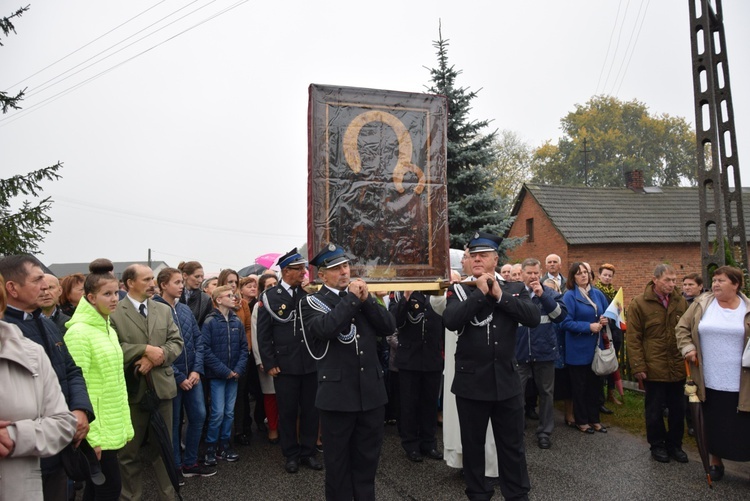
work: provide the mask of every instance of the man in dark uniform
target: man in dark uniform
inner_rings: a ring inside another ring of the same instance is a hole
[[[322,470],[322,464],[315,458],[319,419],[315,404],[315,395],[317,384],[315,362],[305,345],[297,312],[297,304],[307,293],[300,287],[305,277],[307,261],[294,249],[278,259],[282,278],[278,285],[263,292],[259,300],[257,320],[257,336],[259,352],[266,372],[273,377],[279,413],[279,427],[281,448],[286,461],[285,468],[288,473],[297,473],[300,463],[316,470]],[[299,417],[299,439],[297,432],[297,421]]]
[[[421,462],[424,455],[436,460],[443,459],[443,454],[438,451],[436,438],[438,403],[441,377],[443,368],[442,349],[444,338],[444,329],[441,315],[432,308],[429,297],[419,291],[392,292],[389,310],[395,319],[398,330],[398,346],[396,352],[395,366],[399,372],[400,397],[400,432],[402,445],[411,461]]]
[[[516,331],[519,323],[534,328],[540,323],[540,311],[532,302],[522,282],[501,282],[501,277],[494,272],[498,259],[497,251],[503,238],[487,233],[476,233],[469,245],[474,286],[463,283],[451,285],[447,294],[447,303],[443,318],[446,329],[457,331],[458,337],[455,359],[455,374],[451,391],[455,394],[462,442],[464,471],[467,487],[465,491],[470,500],[489,500],[495,491],[486,483],[484,450],[487,425],[491,419],[497,451],[499,478],[502,495],[506,500],[527,499],[530,486],[525,456],[524,435],[524,407],[523,394],[514,358]]]
[[[308,296],[299,303],[306,339],[318,360],[318,385],[316,405],[320,412],[325,454],[326,477],[325,490],[327,500],[356,500],[365,501],[375,499],[374,480],[383,440],[385,407],[387,400],[383,371],[378,357],[376,336],[390,336],[395,330],[395,324],[390,314],[368,292],[367,284],[358,278],[350,282],[349,259],[341,247],[329,243],[310,263],[317,267],[323,284],[316,294]]]

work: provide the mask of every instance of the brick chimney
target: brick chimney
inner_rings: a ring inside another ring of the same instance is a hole
[[[643,171],[636,169],[631,171],[625,172],[625,179],[627,188],[632,190],[637,193],[641,193],[645,192],[644,187]]]

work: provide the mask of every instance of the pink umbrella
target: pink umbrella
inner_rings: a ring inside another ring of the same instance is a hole
[[[276,262],[276,261],[281,254],[279,253],[269,253],[256,257],[254,262],[263,266],[266,268],[271,268]]]

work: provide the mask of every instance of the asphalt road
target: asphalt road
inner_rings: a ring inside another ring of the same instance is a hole
[[[533,435],[534,423],[527,421],[527,458],[532,488],[529,498],[543,500],[750,500],[750,463],[733,463],[726,461],[726,477],[711,489],[707,487],[697,450],[685,447],[691,461],[687,464],[674,463],[664,464],[651,460],[646,440],[616,428],[610,428],[607,434],[587,435],[565,426],[561,414],[556,412],[556,427],[552,436],[553,446],[548,450],[540,450]],[[324,473],[303,468],[296,474],[286,474],[279,447],[268,443],[263,437],[255,435],[251,446],[236,447],[242,457],[235,463],[220,462],[217,475],[207,478],[188,478],[181,492],[185,500],[324,500]],[[376,495],[379,500],[410,500],[429,501],[465,499],[463,481],[459,471],[449,467],[442,461],[426,460],[422,463],[410,463],[401,448],[395,426],[386,426],[385,440],[376,481]],[[152,477],[147,479],[145,492],[152,483]],[[503,499],[497,488],[495,499]],[[145,500],[157,498],[144,495]]]

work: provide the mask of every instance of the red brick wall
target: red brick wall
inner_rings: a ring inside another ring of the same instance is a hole
[[[520,262],[527,257],[534,257],[543,263],[547,255],[554,253],[560,256],[564,267],[567,262],[567,245],[564,239],[548,218],[534,198],[527,191],[514,223],[509,232],[509,237],[526,237],[526,221],[530,218],[534,219],[534,242],[524,241],[521,245],[507,252],[511,262]]]
[[[686,274],[694,272],[701,273],[700,245],[696,243],[690,244],[617,244],[581,245],[569,246],[532,196],[528,192],[522,203],[515,221],[509,232],[510,237],[525,237],[528,218],[534,218],[534,242],[525,242],[507,253],[511,262],[519,262],[528,257],[534,257],[543,262],[546,256],[551,253],[560,255],[566,277],[569,265],[576,261],[588,261],[596,274],[600,264],[611,263],[616,269],[613,283],[617,287],[623,286],[626,306],[635,295],[642,293],[647,282],[652,278],[654,268],[661,263],[668,263],[675,267],[679,281]]]
[[[654,269],[658,264],[665,263],[671,264],[675,268],[679,284],[684,275],[695,272],[701,274],[700,244],[632,244],[586,245],[570,246],[568,253],[570,261],[566,262],[566,267],[570,262],[581,261],[589,262],[596,275],[600,264],[607,263],[613,264],[616,270],[613,283],[617,287],[622,287],[626,306],[634,296],[643,292],[645,286],[652,277]]]

